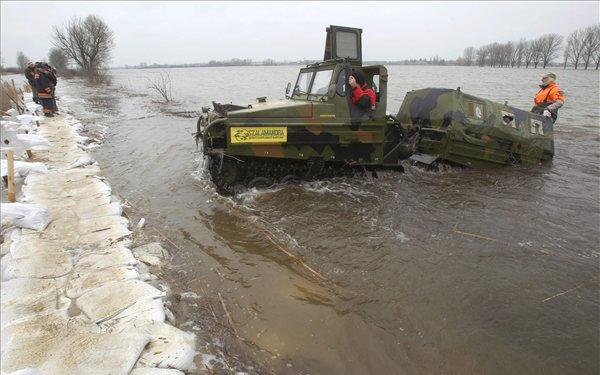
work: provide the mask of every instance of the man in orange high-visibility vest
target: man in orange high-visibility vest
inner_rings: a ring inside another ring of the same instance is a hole
[[[534,100],[535,104],[531,111],[532,112],[541,114],[547,117],[551,117],[554,123],[557,118],[558,109],[563,106],[565,100],[563,91],[560,88],[556,83],[556,74],[551,72],[550,72],[543,75],[541,80],[540,91],[535,95]]]

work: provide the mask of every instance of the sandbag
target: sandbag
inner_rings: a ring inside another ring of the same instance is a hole
[[[18,161],[14,160],[14,172],[18,174],[23,177],[27,176],[29,172],[48,173],[48,168],[44,163],[38,162],[28,162]],[[8,166],[7,160],[2,159],[0,167],[1,176],[7,176],[8,172]]]
[[[16,136],[18,140],[32,147],[37,146],[52,146],[52,144],[44,137],[39,135],[31,134],[17,134]]]
[[[44,117],[36,116],[28,114],[21,114],[23,115],[18,115],[16,116],[19,121],[23,124],[26,124],[33,123],[36,121],[42,122],[46,119]]]
[[[27,102],[26,105],[27,109],[31,112],[40,111],[42,111],[43,108],[42,105],[38,104],[34,102]]]
[[[1,372],[1,375],[44,375],[43,373],[36,369],[32,368],[26,368],[13,372],[9,373]]]
[[[13,224],[18,227],[31,229],[41,231],[43,231],[48,225],[51,222],[52,218],[47,207],[39,204],[29,204],[14,202],[16,203],[2,203],[0,207],[2,213],[2,217],[9,217],[13,219]]]

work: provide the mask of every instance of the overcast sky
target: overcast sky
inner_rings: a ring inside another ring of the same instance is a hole
[[[52,26],[60,25],[75,16],[83,18],[91,14],[99,15],[114,33],[115,45],[111,66],[137,65],[141,62],[164,64],[194,63],[235,58],[247,58],[257,61],[270,58],[280,61],[291,61],[301,59],[322,59],[326,27],[331,24],[363,28],[363,60],[397,60],[435,57],[454,59],[461,55],[466,46],[478,47],[493,42],[517,41],[521,38],[532,39],[551,32],[566,36],[576,29],[600,22],[600,1],[576,2],[394,2],[389,2],[359,1],[251,2],[205,2],[53,2],[1,1],[1,57],[3,66],[16,66],[17,51],[23,51],[31,60],[38,61],[46,58],[51,47]]]

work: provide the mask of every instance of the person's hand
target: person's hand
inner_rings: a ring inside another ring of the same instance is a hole
[[[349,84],[353,89],[356,85],[356,81],[354,77],[353,76],[349,76],[348,81]]]
[[[551,117],[551,113],[550,111],[546,109],[545,111],[544,109],[543,116],[547,117]]]

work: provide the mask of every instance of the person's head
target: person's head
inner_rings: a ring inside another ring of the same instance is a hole
[[[543,86],[546,86],[556,80],[556,74],[552,72],[547,72],[549,73],[544,74],[541,79]]]
[[[350,75],[350,76],[354,77],[355,80],[358,85],[361,86],[366,82],[365,74],[361,70],[355,69],[355,71],[354,69]]]
[[[33,67],[34,65],[35,64],[31,61],[30,60],[27,64],[27,67]]]

